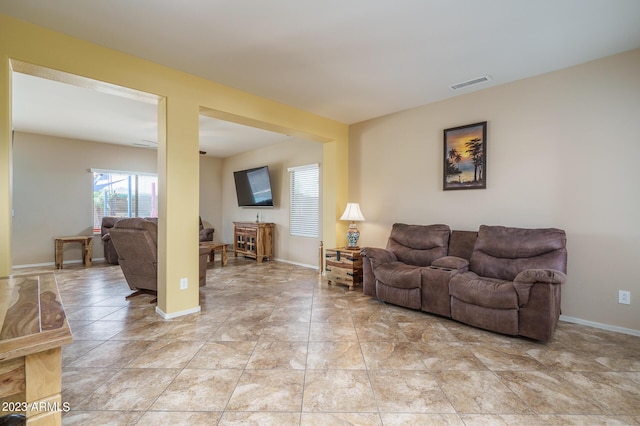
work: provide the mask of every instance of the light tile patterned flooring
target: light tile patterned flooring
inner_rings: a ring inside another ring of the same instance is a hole
[[[442,318],[382,303],[343,286],[330,286],[313,270],[277,262],[258,265],[252,260],[231,258],[227,267],[209,264],[206,287],[201,289],[201,313],[163,321],[154,311],[150,296],[142,295],[125,302],[129,290],[118,266],[96,265],[87,269],[78,266],[56,272],[75,342],[63,349],[63,399],[72,409],[62,417],[64,425],[206,425],[219,424],[328,425],[335,424],[388,425],[444,424],[448,425],[619,424],[640,424],[640,338],[562,322],[548,345],[487,332]]]

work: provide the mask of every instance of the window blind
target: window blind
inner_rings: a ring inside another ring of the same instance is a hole
[[[311,164],[311,165],[289,168],[290,176],[290,235],[309,237],[319,237],[319,164]]]

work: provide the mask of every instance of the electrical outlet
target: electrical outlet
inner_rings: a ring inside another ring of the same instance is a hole
[[[182,290],[186,290],[188,287],[188,278],[181,278],[180,281],[180,289]]]
[[[619,294],[618,303],[621,304],[630,304],[630,291],[627,291],[619,290]]]

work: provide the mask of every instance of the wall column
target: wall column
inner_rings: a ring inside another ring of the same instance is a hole
[[[349,178],[348,161],[348,137],[344,139],[332,141],[324,144],[323,149],[323,202],[323,241],[324,247],[330,248],[335,247],[340,247],[346,245],[346,232],[348,223],[338,220],[345,208],[348,201]]]
[[[157,312],[165,318],[169,318],[199,311],[199,244],[198,222],[199,200],[199,110],[198,105],[175,96],[162,99],[158,106],[158,168],[159,186],[158,273],[158,299]],[[189,281],[186,289],[180,289],[180,281],[185,278]]]
[[[12,198],[12,131],[11,108],[11,70],[8,56],[3,56],[0,66],[0,276],[8,276],[11,272],[11,220]]]

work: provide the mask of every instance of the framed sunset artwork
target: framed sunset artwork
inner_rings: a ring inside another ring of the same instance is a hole
[[[443,130],[444,132],[444,151],[443,190],[476,189],[486,189],[486,145],[487,121]]]

